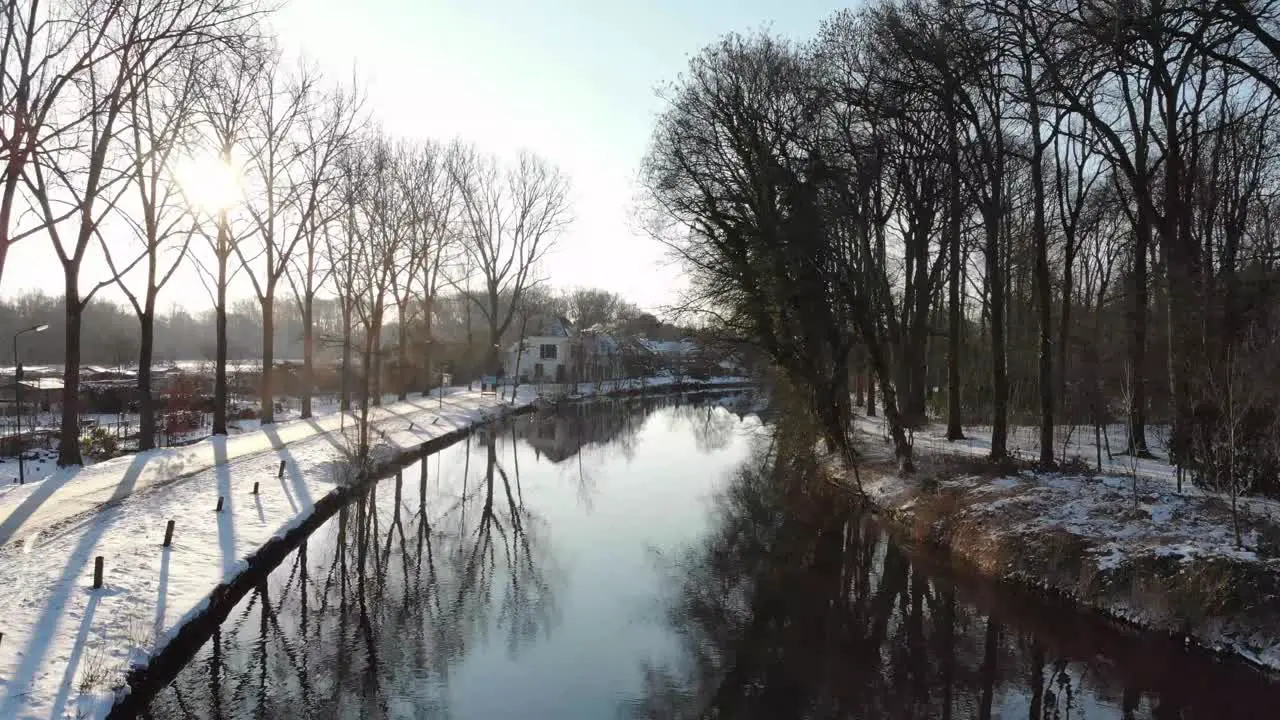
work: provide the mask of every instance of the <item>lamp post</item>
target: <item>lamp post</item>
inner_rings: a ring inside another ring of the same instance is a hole
[[[18,339],[21,335],[31,332],[37,333],[42,332],[48,328],[49,324],[39,324],[19,331],[13,335],[13,355],[15,366],[15,390],[17,431],[16,442],[19,471],[19,484],[25,484],[23,450],[21,437],[22,427],[22,386],[23,374],[18,353]]]

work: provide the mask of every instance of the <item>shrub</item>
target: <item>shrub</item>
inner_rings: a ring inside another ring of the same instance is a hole
[[[116,456],[119,451],[118,438],[109,430],[102,427],[94,427],[82,440],[82,450],[85,455],[94,459],[104,459]]]
[[[1275,408],[1256,404],[1245,407],[1236,418],[1230,417],[1215,403],[1205,402],[1195,407],[1195,418],[1186,466],[1191,470],[1194,484],[1207,489],[1229,492],[1228,478],[1234,473],[1236,492],[1243,494],[1255,494],[1280,498],[1280,449],[1275,441],[1280,423]]]

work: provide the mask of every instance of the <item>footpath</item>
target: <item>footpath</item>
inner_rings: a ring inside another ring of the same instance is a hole
[[[191,446],[140,453],[59,474],[0,494],[0,652],[0,718],[105,717],[128,670],[161,650],[183,624],[202,613],[215,589],[242,574],[255,551],[310,518],[317,502],[346,484],[356,425],[352,416],[336,413],[311,419],[291,421],[230,438],[214,437]],[[390,457],[452,432],[472,426],[535,402],[534,391],[522,388],[514,403],[495,395],[457,389],[444,395],[413,398],[373,410],[371,437],[376,453]],[[93,588],[97,557],[103,558],[102,587]],[[168,521],[175,524],[171,546],[162,547]]]

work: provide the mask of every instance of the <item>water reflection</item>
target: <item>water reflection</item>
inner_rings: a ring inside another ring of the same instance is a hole
[[[703,542],[669,564],[665,623],[680,637],[683,652],[665,662],[642,666],[643,692],[622,706],[622,716],[647,719],[692,718],[1181,718],[1273,717],[1280,692],[1263,678],[1184,656],[1163,640],[1146,641],[1105,629],[1082,617],[1057,614],[1040,604],[988,596],[1000,591],[952,581],[927,561],[917,564],[842,495],[822,484],[808,460],[762,452],[738,472],[716,500],[714,528]]]
[[[1186,657],[1164,643],[1140,641],[1100,628],[1089,620],[952,576],[946,568],[904,553],[840,493],[818,481],[810,456],[785,450],[814,436],[790,423],[775,435],[761,430],[759,396],[740,394],[696,402],[623,402],[564,407],[494,427],[376,486],[324,526],[241,602],[190,664],[152,701],[149,716],[203,718],[948,718],[1183,718],[1270,717],[1280,695],[1259,677]]]
[[[625,485],[628,474],[636,475],[633,487],[647,492],[639,480],[654,475],[644,464],[690,434],[688,403],[669,399],[570,406],[493,426],[383,482],[339,512],[242,601],[191,663],[151,702],[150,717],[329,717],[374,718],[489,717],[482,708],[495,697],[489,682],[478,693],[476,679],[528,665],[526,654],[558,644],[570,645],[566,654],[579,654],[598,633],[581,622],[565,633],[561,598],[569,596],[583,617],[592,605],[627,610],[607,593],[623,587],[634,597],[652,591],[653,577],[643,580],[647,558],[643,543],[631,543],[634,585],[599,586],[586,549],[603,551],[598,562],[624,566],[628,560],[612,557],[602,526],[613,521],[603,516],[590,525],[591,497],[597,484]],[[624,645],[615,678],[628,678],[636,660]],[[619,688],[610,680],[597,707],[615,707]],[[662,476],[674,484],[707,475],[683,456],[690,477]],[[559,556],[569,554],[583,569],[572,582]],[[709,462],[730,467],[745,455],[745,438],[743,452]],[[526,700],[513,695],[509,707],[519,709]],[[553,514],[560,544],[550,540]],[[730,443],[722,437],[715,443],[721,451]]]

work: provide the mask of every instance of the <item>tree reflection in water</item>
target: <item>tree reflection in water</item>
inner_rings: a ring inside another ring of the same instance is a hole
[[[321,718],[545,717],[716,718],[1195,718],[1272,717],[1280,696],[1257,676],[1185,656],[1168,642],[1122,635],[1080,615],[960,577],[930,558],[906,554],[814,471],[811,429],[786,421],[767,434],[743,416],[757,413],[758,397],[724,396],[702,404],[674,400],[569,406],[489,428],[461,445],[380,483],[333,518],[240,603],[194,659],[151,703],[152,717]],[[552,554],[554,537],[576,573],[567,572]],[[595,510],[574,502],[577,497],[596,500]],[[657,596],[662,613],[646,612]]]
[[[554,588],[556,572],[542,542],[543,522],[522,501],[514,465],[510,472],[493,440],[467,440],[465,471],[457,478],[430,477],[430,460],[413,467],[417,479],[399,474],[372,487],[369,493],[345,507],[240,603],[195,659],[151,703],[150,715],[157,717],[356,718],[448,716],[445,690],[450,668],[462,660],[475,642],[499,633],[509,653],[514,655],[557,623]],[[482,469],[471,466],[472,444],[484,456]]]
[[[634,458],[639,433],[649,416],[660,410],[671,410],[667,415],[669,427],[692,431],[697,450],[703,453],[724,449],[741,426],[739,421],[747,414],[761,413],[768,401],[759,390],[749,389],[701,397],[661,396],[649,398],[605,399],[588,402],[567,404],[550,411],[519,417],[512,421],[512,433],[533,448],[537,457],[565,467],[566,472],[577,480],[579,500],[589,509],[598,468],[620,456],[629,462]]]
[[[622,717],[649,719],[694,718],[1071,718],[1189,718],[1270,717],[1280,694],[1262,678],[1181,655],[1163,640],[1146,641],[1104,629],[1078,618],[1051,613],[1035,602],[988,601],[987,593],[964,579],[958,585],[937,576],[938,567],[914,562],[841,493],[820,482],[810,455],[785,451],[785,440],[760,449],[717,497],[712,529],[704,541],[669,563],[664,601],[667,626],[679,636],[683,650],[669,662],[642,665],[642,692],[620,708]]]

